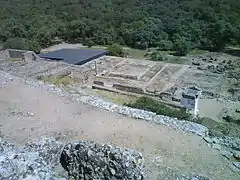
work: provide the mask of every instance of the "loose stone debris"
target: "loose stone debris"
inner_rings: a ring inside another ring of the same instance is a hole
[[[59,152],[61,152],[62,147],[62,143],[57,142],[53,139],[49,138],[43,138],[39,141],[33,141],[28,143],[23,147],[17,147],[5,141],[0,138],[0,179],[3,180],[20,180],[18,179],[25,180],[44,180],[48,179],[57,180],[64,180],[58,178],[54,176],[53,169],[56,164],[57,164],[58,160]]]

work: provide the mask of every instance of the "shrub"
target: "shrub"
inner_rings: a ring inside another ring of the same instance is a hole
[[[27,44],[25,40],[20,38],[10,38],[6,40],[3,44],[3,48],[6,49],[15,49],[24,50],[28,49],[28,48]]]
[[[41,49],[41,47],[39,43],[37,41],[33,40],[27,40],[26,42],[28,46],[27,50],[33,51],[37,53],[40,53]]]
[[[49,76],[38,76],[37,79],[45,82],[48,82],[55,85],[64,85],[66,86],[70,84],[74,84],[75,83],[75,79],[71,78],[73,77],[67,76],[55,76],[57,77]]]
[[[146,50],[148,47],[148,43],[146,42],[137,42],[134,47],[134,48],[142,50]]]
[[[187,54],[190,50],[190,42],[188,41],[187,40],[185,37],[180,37],[182,36],[177,35],[175,40],[174,41],[174,50],[176,51],[176,55],[184,56],[187,55]]]
[[[123,49],[122,46],[121,46],[117,44],[113,44],[107,47],[109,48],[107,49],[109,52],[111,56],[116,56],[123,57],[125,54]]]
[[[167,40],[161,40],[158,44],[158,50],[167,51],[172,50],[173,46],[173,43],[171,41]]]
[[[154,61],[162,61],[166,60],[166,58],[165,54],[162,54],[164,53],[157,51],[155,51],[150,54],[150,59]]]
[[[190,114],[185,111],[185,109],[180,109],[180,110],[173,108],[172,108],[168,106],[163,103],[158,102],[155,100],[151,98],[147,97],[141,97],[138,99],[133,103],[125,104],[127,106],[134,108],[141,109],[154,112],[159,115],[163,115],[180,119],[188,119],[190,118]]]
[[[94,41],[90,40],[89,40],[84,44],[90,48],[93,46],[97,45],[96,44]]]
[[[227,115],[228,116],[223,117],[223,118],[226,122],[231,123],[240,124],[240,119],[238,119],[238,118]]]

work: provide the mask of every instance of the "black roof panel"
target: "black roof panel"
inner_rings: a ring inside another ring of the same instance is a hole
[[[45,53],[38,55],[42,58],[53,60],[56,60],[63,61],[70,64],[81,65],[92,60],[100,57],[109,53],[108,52],[107,50],[88,49],[87,49],[60,49],[62,50],[58,50],[51,52],[43,54]]]

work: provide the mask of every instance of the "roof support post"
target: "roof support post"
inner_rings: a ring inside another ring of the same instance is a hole
[[[97,77],[98,73],[97,60],[94,61],[95,65],[95,74]]]

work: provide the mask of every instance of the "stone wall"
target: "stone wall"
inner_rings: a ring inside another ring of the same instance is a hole
[[[11,49],[6,50],[8,51],[10,59],[11,58],[20,58],[28,62],[29,61],[35,61],[41,59],[32,51],[21,50]]]
[[[24,58],[24,53],[27,51],[21,50],[10,49],[8,50],[10,58]]]
[[[102,81],[95,81],[97,80],[93,81],[93,84],[100,85],[100,86],[104,86],[104,82]]]
[[[112,77],[116,77],[123,78],[127,79],[138,80],[138,76],[127,74],[113,73],[109,73],[109,76]]]
[[[118,90],[129,92],[140,94],[143,94],[144,92],[142,88],[129,86],[124,85],[120,84],[113,84],[113,88],[116,88]]]

